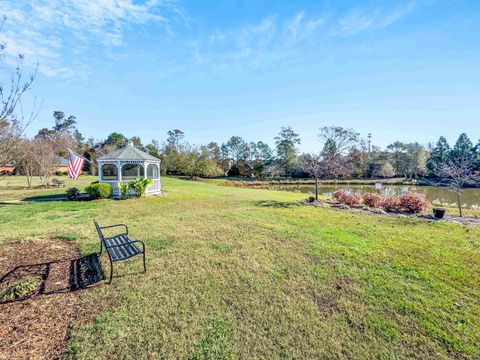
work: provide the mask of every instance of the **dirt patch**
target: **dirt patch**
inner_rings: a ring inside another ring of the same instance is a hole
[[[74,321],[83,321],[83,317],[87,316],[81,306],[81,297],[83,290],[93,286],[102,280],[104,276],[97,255],[81,257],[75,244],[56,239],[50,240],[38,240],[34,242],[12,244],[0,249],[0,292],[13,284],[21,284],[23,280],[31,278],[40,279],[39,285],[25,296],[21,297],[4,299],[0,304],[0,359],[51,359],[58,358],[64,351],[69,339],[71,326]]]
[[[453,216],[447,215],[443,221],[450,222],[448,223],[453,223],[465,225],[480,226],[480,217],[475,217],[467,216],[461,217],[457,216]]]
[[[356,284],[354,280],[347,275],[343,275],[331,279],[326,282],[326,288],[321,293],[315,292],[313,295],[313,299],[319,313],[327,315],[342,311],[342,302],[346,299],[355,295],[356,293]]]

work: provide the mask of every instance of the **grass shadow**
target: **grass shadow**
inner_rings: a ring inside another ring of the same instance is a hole
[[[49,195],[42,195],[36,196],[26,197],[22,199],[23,201],[32,202],[51,201],[66,201],[68,200],[64,194],[51,194]]]
[[[262,207],[267,208],[289,208],[296,207],[300,206],[297,203],[293,202],[278,201],[272,200],[260,200],[254,202],[254,206]]]

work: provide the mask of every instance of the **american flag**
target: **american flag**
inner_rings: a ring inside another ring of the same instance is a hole
[[[68,177],[75,180],[79,177],[84,165],[85,159],[77,154],[69,150],[69,154],[68,171]]]

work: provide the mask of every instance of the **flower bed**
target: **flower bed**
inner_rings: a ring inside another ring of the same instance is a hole
[[[362,196],[358,194],[349,192],[347,189],[340,189],[335,191],[332,196],[336,203],[340,205],[346,205],[350,207],[356,207],[363,204],[371,208],[379,208],[391,213],[410,214],[417,214],[425,212],[428,206],[428,203],[424,195],[414,192],[409,192],[397,197],[393,197],[393,196],[382,198],[376,194],[371,193],[367,193]]]

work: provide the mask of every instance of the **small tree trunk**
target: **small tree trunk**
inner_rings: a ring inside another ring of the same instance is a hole
[[[458,204],[459,212],[460,217],[463,217],[462,206],[461,191],[457,191],[457,200]]]
[[[32,176],[27,170],[26,175],[26,177],[29,190],[30,189],[32,185]]]
[[[315,198],[317,203],[319,199],[319,192],[318,179],[319,178],[315,177]]]

